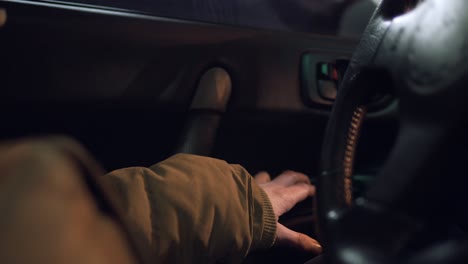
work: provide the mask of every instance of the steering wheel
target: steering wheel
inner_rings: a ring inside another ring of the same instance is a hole
[[[326,263],[400,263],[413,235],[419,232],[436,208],[444,206],[442,201],[426,203],[427,196],[437,196],[440,192],[440,179],[443,175],[442,161],[450,160],[450,146],[456,144],[453,136],[461,120],[466,120],[468,92],[466,85],[468,78],[468,18],[465,0],[431,0],[419,1],[383,0],[376,10],[353,56],[338,93],[327,128],[322,152],[321,173],[317,180],[317,202],[319,223],[319,236],[324,247],[324,258]],[[353,202],[351,178],[355,151],[361,125],[366,114],[366,105],[373,94],[379,89],[388,89],[399,101],[399,116],[400,126],[397,139],[389,156],[374,182],[364,196]]]

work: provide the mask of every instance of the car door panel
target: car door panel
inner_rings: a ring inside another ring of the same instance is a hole
[[[116,9],[91,7],[68,4],[25,1],[0,1],[0,6],[6,10],[8,15],[7,23],[0,30],[1,65],[1,97],[3,128],[1,138],[53,133],[67,133],[81,140],[109,169],[133,165],[148,165],[174,153],[189,115],[191,101],[201,74],[215,66],[224,68],[230,75],[233,84],[232,95],[216,136],[210,140],[214,143],[214,156],[236,163],[241,163],[254,172],[263,169],[278,173],[281,169],[292,168],[314,174],[329,107],[310,108],[301,96],[300,62],[303,53],[324,54],[332,53],[350,55],[357,43],[355,39],[350,39],[301,33],[237,27],[164,18]]]

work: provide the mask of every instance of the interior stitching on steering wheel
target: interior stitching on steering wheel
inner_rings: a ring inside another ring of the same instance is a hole
[[[354,156],[360,132],[360,129],[364,119],[367,109],[365,106],[358,106],[353,113],[348,131],[344,156],[344,165],[343,163],[344,171],[344,196],[345,202],[349,205],[351,205],[353,197],[352,192],[352,177],[354,160]]]

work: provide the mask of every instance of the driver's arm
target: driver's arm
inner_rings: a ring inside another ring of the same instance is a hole
[[[119,170],[105,176],[87,152],[74,141],[63,137],[43,138],[0,143],[0,206],[2,217],[0,224],[0,263],[135,263],[151,259],[148,263],[196,263],[225,262],[238,263],[250,251],[271,246],[276,238],[277,245],[292,246],[316,252],[321,250],[316,241],[304,235],[292,231],[277,223],[276,219],[299,201],[313,194],[314,190],[305,175],[293,172],[286,172],[271,181],[268,174],[260,173],[254,180],[242,167],[214,159],[188,155],[177,155],[150,168],[129,168]],[[108,200],[113,200],[124,210],[116,210]]]
[[[217,262],[240,263],[251,250],[270,248],[277,237],[280,244],[295,246],[318,253],[321,248],[316,241],[304,235],[296,233],[276,223],[277,217],[291,208],[299,201],[313,194],[313,188],[305,179],[305,175],[286,173],[272,182],[264,172],[257,177],[258,185],[250,174],[239,165],[231,165],[221,160],[191,155],[179,154],[149,168],[137,167],[118,170],[104,176],[107,183],[117,192],[114,196],[139,234],[140,238],[156,263],[210,263]],[[274,202],[273,207],[270,201]]]
[[[140,240],[144,241],[156,263],[211,263],[222,259],[232,263],[240,263],[249,250],[272,247],[275,239],[276,221],[272,207],[265,193],[253,182],[253,178],[240,166],[232,166],[219,160],[190,155],[176,155],[149,168],[137,167],[118,170],[105,176],[112,189],[120,191],[114,197],[121,206],[134,227],[139,228]]]

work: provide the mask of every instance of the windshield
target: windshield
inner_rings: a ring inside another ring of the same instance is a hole
[[[359,37],[363,30],[376,6],[376,0],[111,0],[64,0],[70,2],[110,7],[142,12],[157,16],[203,22],[277,30],[303,32],[319,34],[353,37]]]

